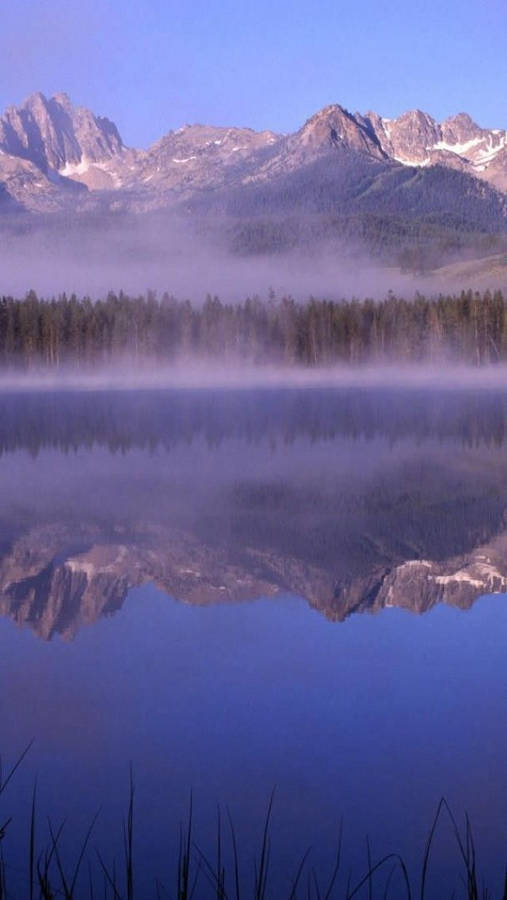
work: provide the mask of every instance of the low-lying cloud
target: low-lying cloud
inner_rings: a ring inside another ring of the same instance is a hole
[[[312,296],[333,299],[370,296],[380,300],[390,289],[412,297],[417,289],[432,289],[429,280],[416,278],[378,265],[349,247],[325,245],[317,251],[300,249],[282,253],[239,255],[228,248],[228,224],[223,222],[213,228],[209,223],[200,228],[179,217],[124,216],[102,218],[20,221],[16,229],[3,229],[0,248],[0,294],[22,297],[33,288],[40,296],[49,297],[63,293],[102,297],[110,291],[140,294],[149,289],[199,303],[209,293],[229,302],[242,301],[248,296],[267,297],[271,291],[278,296],[290,295],[301,301]]]

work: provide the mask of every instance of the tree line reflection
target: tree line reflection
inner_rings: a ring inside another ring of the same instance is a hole
[[[372,388],[327,389],[306,388],[300,389],[249,389],[214,391],[196,390],[89,392],[70,391],[31,393],[5,393],[0,396],[0,454],[24,449],[35,455],[45,448],[54,448],[67,453],[81,448],[104,447],[113,453],[161,447],[167,449],[203,439],[209,447],[218,446],[225,441],[238,440],[250,443],[289,444],[301,439],[314,442],[344,438],[351,441],[383,439],[393,444],[407,439],[419,442],[431,439],[453,442],[464,447],[490,446],[501,447],[505,442],[507,415],[507,392],[472,390],[441,392],[435,390]]]

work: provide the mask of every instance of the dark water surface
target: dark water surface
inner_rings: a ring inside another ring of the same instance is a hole
[[[426,836],[438,799],[445,794],[460,821],[467,809],[475,829],[480,869],[498,895],[505,865],[507,833],[507,458],[505,442],[507,392],[285,390],[14,394],[0,396],[0,752],[11,762],[33,736],[35,746],[0,800],[0,822],[12,815],[4,846],[12,897],[24,897],[31,788],[38,774],[40,843],[47,837],[46,817],[68,819],[61,845],[71,857],[94,812],[102,807],[92,842],[108,860],[121,855],[121,828],[127,802],[129,761],[136,777],[136,875],[141,897],[155,896],[154,875],[169,885],[180,820],[186,816],[190,788],[194,798],[196,838],[205,853],[214,853],[217,801],[231,809],[247,874],[259,840],[269,794],[276,784],[272,834],[272,897],[287,896],[291,877],[308,845],[319,873],[331,869],[342,817],[344,825],[343,880],[358,881],[366,868],[366,833],[375,859],[391,851],[402,853],[414,878],[420,868]],[[429,897],[449,897],[461,871],[451,827],[443,823],[432,856]],[[392,882],[392,897],[405,896],[400,882]],[[204,878],[195,896],[208,896]]]

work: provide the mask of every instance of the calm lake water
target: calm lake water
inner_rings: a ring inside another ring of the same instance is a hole
[[[416,883],[427,834],[438,800],[445,794],[461,826],[467,810],[473,824],[480,870],[499,897],[507,853],[507,445],[507,391],[275,390],[11,394],[0,396],[0,751],[6,765],[34,738],[33,748],[0,800],[0,823],[13,816],[3,843],[11,897],[25,898],[31,790],[38,777],[39,847],[47,843],[47,816],[56,826],[67,819],[61,846],[72,862],[93,814],[102,807],[91,842],[109,863],[120,858],[131,762],[136,782],[136,877],[141,897],[155,897],[155,875],[175,894],[172,877],[180,822],[185,820],[192,790],[196,841],[206,855],[215,855],[216,803],[231,809],[246,877],[250,878],[271,790],[276,786],[271,835],[272,898],[286,897],[301,855],[311,846],[310,863],[326,878],[332,868],[343,820],[343,865],[338,885],[357,884],[367,867],[366,834],[374,862],[388,852],[401,852]],[[451,826],[443,819],[432,851],[428,897],[449,897],[463,872]],[[390,897],[406,897],[400,878],[394,875]],[[203,875],[195,897],[213,896]],[[381,897],[389,866],[375,884]]]

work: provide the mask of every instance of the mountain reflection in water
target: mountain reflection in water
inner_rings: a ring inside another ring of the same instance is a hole
[[[507,591],[507,466],[504,449],[507,393],[353,389],[257,390],[219,391],[6,394],[0,398],[0,486],[3,501],[0,516],[0,612],[49,640],[55,633],[71,638],[81,626],[120,609],[130,589],[151,582],[173,597],[192,604],[236,602],[288,593],[300,595],[332,621],[341,621],[355,612],[376,612],[395,605],[421,614],[441,602],[466,609],[482,594]]]

